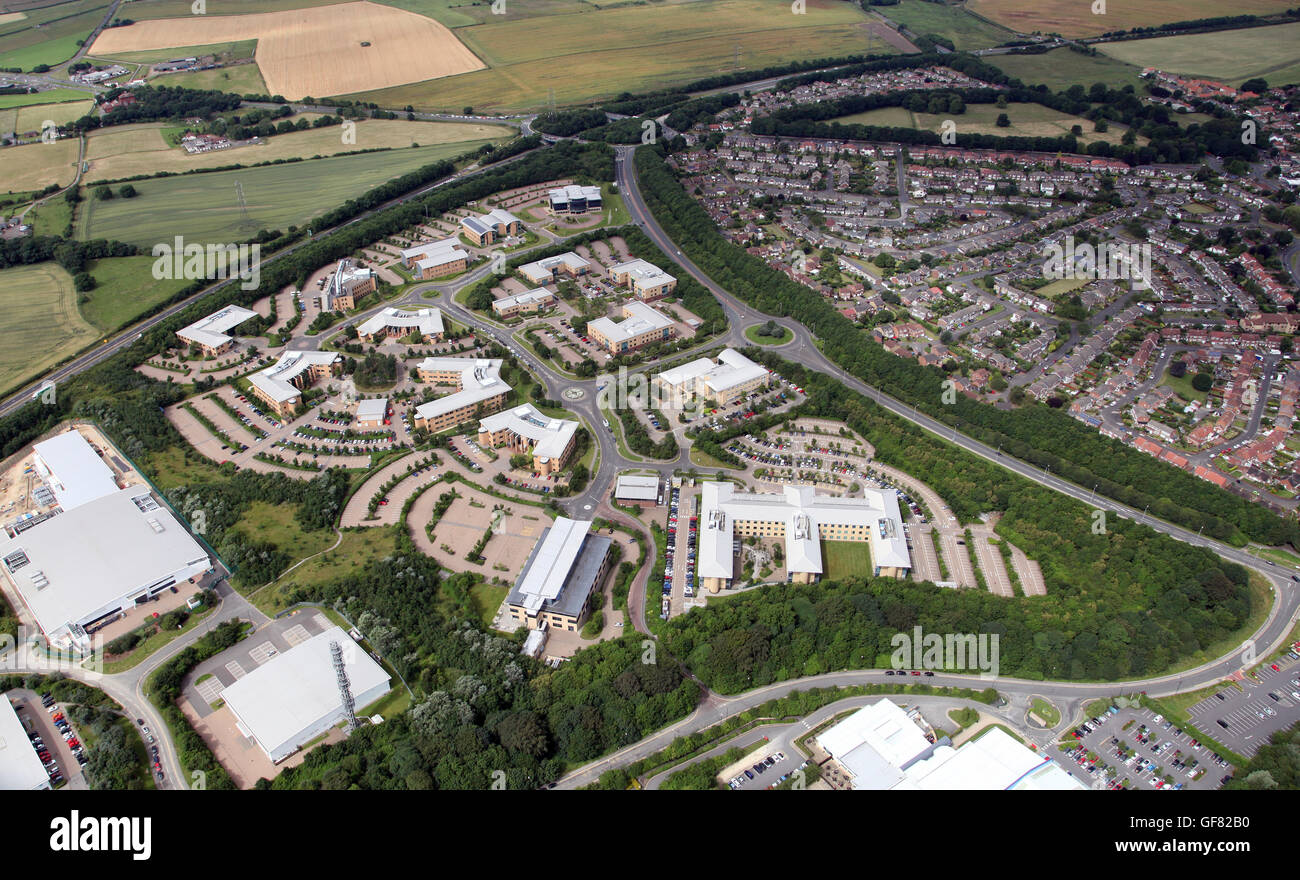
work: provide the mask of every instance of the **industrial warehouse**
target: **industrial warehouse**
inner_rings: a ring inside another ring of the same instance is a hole
[[[119,489],[113,475],[78,431],[70,431],[36,446],[37,471],[45,473],[59,503],[43,514],[8,525],[0,542],[0,558],[5,576],[49,641],[58,648],[89,651],[90,635],[122,613],[178,584],[198,578],[212,567],[209,556],[181,522],[141,484]]]
[[[340,628],[331,627],[274,656],[221,691],[221,697],[230,708],[241,733],[254,739],[272,762],[279,762],[308,742],[390,691],[390,675]],[[335,644],[342,677],[336,665]],[[348,698],[345,702],[343,688],[346,683]]]

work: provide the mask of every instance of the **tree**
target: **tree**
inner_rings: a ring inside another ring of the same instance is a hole
[[[1208,392],[1211,388],[1213,384],[1213,377],[1207,373],[1197,373],[1192,380],[1192,385],[1194,389],[1200,392]]]
[[[1175,378],[1181,378],[1187,373],[1187,365],[1185,361],[1181,360],[1175,360],[1170,366],[1170,375]]]
[[[998,127],[1009,127],[1011,124],[1008,114],[1002,113],[997,116],[995,125]]]
[[[94,191],[94,198],[97,200],[109,200],[113,198],[113,193],[110,187],[105,185],[97,187]]]
[[[1255,77],[1244,82],[1241,87],[1241,91],[1261,94],[1267,91],[1269,87],[1267,81],[1259,77]]]
[[[128,199],[136,197],[139,194],[132,184],[124,184],[119,190],[119,195],[123,198]]]
[[[87,292],[97,288],[97,281],[93,276],[86,272],[81,272],[74,276],[74,287],[77,292]]]

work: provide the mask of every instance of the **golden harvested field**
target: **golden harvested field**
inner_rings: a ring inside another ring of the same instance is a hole
[[[273,136],[264,144],[194,155],[179,147],[169,147],[164,141],[161,124],[145,124],[97,130],[88,136],[87,158],[91,162],[86,181],[107,180],[161,172],[179,172],[239,164],[247,165],[287,158],[305,158],[379,148],[409,148],[413,142],[423,146],[504,138],[513,134],[513,129],[494,125],[421,122],[398,120],[361,120],[355,127],[355,143],[343,144],[341,125]]]
[[[443,25],[421,15],[365,1],[323,7],[235,16],[204,15],[142,22],[102,32],[93,45],[93,54],[102,55],[257,39],[256,58],[269,92],[291,99],[380,89],[479,70],[485,65]]]
[[[79,148],[78,139],[68,137],[49,144],[37,143],[5,148],[0,154],[3,158],[3,171],[0,175],[0,184],[7,192],[28,192],[42,189],[51,184],[67,185],[74,179]]]
[[[26,18],[26,14],[21,12],[13,12],[9,13],[4,13],[0,14],[0,25],[22,20]]]
[[[969,10],[1012,30],[1022,33],[1059,33],[1066,37],[1092,36],[1107,32],[1226,15],[1255,14],[1264,15],[1282,12],[1295,5],[1293,0],[1236,0],[1228,5],[1218,0],[1105,0],[1105,14],[1092,13],[1093,0],[967,0],[966,6]]]
[[[54,262],[0,269],[0,339],[0,388],[10,388],[39,374],[94,340],[99,334],[80,314],[71,276]]]

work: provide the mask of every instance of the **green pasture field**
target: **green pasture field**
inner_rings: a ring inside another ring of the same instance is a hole
[[[1100,48],[1106,55],[1131,64],[1157,67],[1165,71],[1207,77],[1236,87],[1252,77],[1262,77],[1272,85],[1300,83],[1300,22],[1272,26],[1103,44]]]
[[[51,262],[0,269],[0,389],[14,388],[35,377],[99,338],[99,333],[83,319],[79,311],[71,276],[57,264]]]
[[[1089,56],[1064,47],[1036,55],[1002,55],[985,57],[985,61],[1028,85],[1044,84],[1054,91],[1062,91],[1076,84],[1088,87],[1100,81],[1113,88],[1120,88],[1131,84],[1142,95],[1141,62],[1137,67],[1108,56]],[[1127,43],[1116,43],[1111,46],[1132,45]]]
[[[168,300],[191,282],[183,279],[154,279],[152,272],[154,257],[147,255],[99,259],[88,264],[87,270],[99,284],[95,289],[81,295],[84,299],[80,304],[81,313],[85,320],[102,332],[112,332],[128,325],[149,309]]]
[[[103,18],[109,7],[107,0],[72,0],[68,2],[25,11],[25,18],[0,25],[0,67],[30,70],[38,64],[57,65],[69,59],[77,52],[77,40],[84,40]]]
[[[924,0],[902,0],[897,6],[880,7],[875,10],[891,20],[902,24],[918,35],[935,34],[951,39],[958,51],[987,48],[991,48],[1014,38],[1011,32],[972,15],[958,7],[948,6]]]

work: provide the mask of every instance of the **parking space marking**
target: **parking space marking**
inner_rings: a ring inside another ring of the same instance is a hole
[[[266,662],[279,652],[270,641],[266,641],[250,649],[249,654],[250,658],[255,662],[260,665]]]
[[[210,706],[214,704],[219,700],[224,688],[219,680],[214,676],[196,685],[196,690]]]
[[[299,624],[286,630],[282,635],[291,648],[310,639],[311,637],[303,625]]]
[[[312,619],[318,628],[318,632],[322,632],[328,629],[333,625],[323,613],[317,612]]]
[[[237,680],[241,678],[246,674],[245,671],[239,662],[233,660],[226,663],[225,667],[235,678]]]

